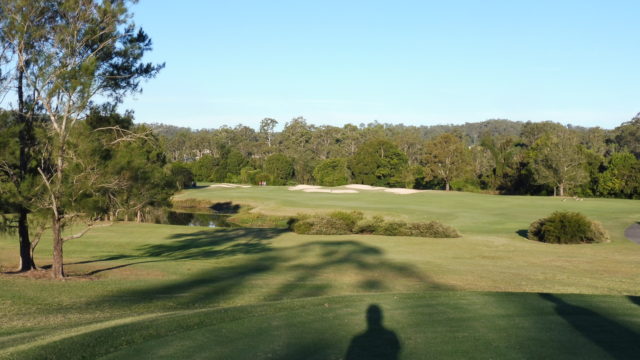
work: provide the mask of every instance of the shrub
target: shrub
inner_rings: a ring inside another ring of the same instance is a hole
[[[363,213],[359,211],[346,212],[344,211],[336,211],[329,214],[328,216],[334,219],[334,220],[343,222],[345,227],[349,229],[350,232],[352,232],[356,224],[364,218]]]
[[[299,218],[293,225],[293,230],[297,233],[301,234],[320,235],[340,235],[352,233],[352,229],[342,220],[330,216],[320,215],[319,216]]]
[[[396,220],[386,221],[381,216],[375,216],[371,218],[365,218],[361,212],[357,211],[349,212],[338,211],[325,215],[298,215],[298,217],[290,219],[289,228],[299,234],[331,235],[356,234],[370,234],[390,236],[413,236],[439,238],[446,238],[459,237],[460,235],[455,229],[435,221],[415,223],[408,223]]]
[[[394,236],[407,236],[411,234],[407,227],[407,223],[402,221],[385,221],[379,226],[378,230],[375,234],[379,235]]]
[[[528,232],[529,239],[535,240],[548,243],[563,244],[595,243],[608,241],[608,236],[606,232],[599,223],[593,222],[583,215],[577,212],[561,212],[557,211],[548,217],[533,222],[530,226]]]
[[[379,232],[379,228],[384,221],[383,217],[375,216],[368,219],[364,218],[356,223],[352,231],[357,234],[374,234]]]
[[[426,237],[437,238],[450,238],[461,237],[457,230],[452,227],[443,224],[437,221],[430,221],[426,222],[412,223],[408,224],[408,230],[412,236]]]

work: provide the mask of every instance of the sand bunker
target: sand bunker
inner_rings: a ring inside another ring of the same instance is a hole
[[[374,187],[369,185],[355,184],[348,184],[350,185],[345,185],[344,187],[349,189],[366,190],[384,190],[387,188],[383,187]]]
[[[306,192],[326,193],[358,193],[358,191],[356,190],[350,190],[330,189],[316,188],[312,188],[310,189],[304,189],[301,191]]]
[[[323,186],[305,185],[298,185],[290,187],[289,186],[288,190],[293,191],[301,190],[316,189],[321,189],[322,187]]]
[[[417,193],[422,191],[418,190],[402,188],[390,188],[383,190],[386,192],[397,194],[402,194],[400,195],[408,194],[412,194]]]
[[[298,185],[287,188],[291,191],[300,191],[312,193],[335,193],[339,194],[352,193],[359,193],[358,189],[359,190],[370,191],[382,191],[395,194],[402,194],[400,195],[411,194],[421,192],[421,190],[408,189],[404,188],[394,188],[376,187],[368,185],[356,184],[344,185],[343,189],[330,188],[314,185]]]
[[[238,188],[236,187],[244,188],[248,188],[252,186],[248,185],[230,184],[228,183],[220,183],[222,184],[217,184],[209,185],[209,188]]]

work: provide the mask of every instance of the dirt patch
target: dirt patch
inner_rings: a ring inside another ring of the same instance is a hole
[[[630,240],[638,244],[640,244],[640,223],[637,223],[630,226],[626,229],[624,233],[625,237]]]

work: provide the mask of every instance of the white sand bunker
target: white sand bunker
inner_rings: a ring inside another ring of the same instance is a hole
[[[339,194],[352,193],[359,193],[359,190],[370,191],[382,191],[395,194],[401,194],[401,195],[418,193],[423,191],[419,190],[410,189],[402,188],[394,188],[376,187],[368,185],[356,184],[351,184],[343,186],[345,189],[328,188],[320,186],[314,185],[298,185],[287,188],[291,191],[301,191],[311,193],[335,193]]]
[[[333,189],[325,188],[321,186],[309,185],[298,185],[287,188],[292,191],[298,191],[318,193],[359,193],[355,190]]]
[[[369,185],[355,184],[348,184],[350,185],[345,185],[344,187],[349,189],[364,190],[384,190],[387,188],[383,187],[374,187]]]
[[[252,186],[248,185],[244,185],[225,183],[220,183],[222,184],[217,184],[209,185],[209,188],[238,188],[236,187],[244,188],[248,188]]]
[[[397,194],[405,195],[406,194],[412,194],[421,192],[420,190],[401,188],[389,188],[384,190],[386,192]]]
[[[288,190],[292,191],[305,190],[318,189],[322,189],[322,186],[308,185],[297,185],[295,186],[289,187]]]

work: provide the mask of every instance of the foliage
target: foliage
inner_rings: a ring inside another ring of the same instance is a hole
[[[546,134],[542,136],[536,141],[532,147],[532,161],[531,165],[536,181],[540,184],[546,184],[558,189],[560,196],[564,196],[564,191],[571,187],[582,184],[587,181],[587,175],[583,167],[583,156],[580,149],[577,137],[565,129],[554,134]]]
[[[445,133],[426,143],[424,160],[425,164],[425,174],[427,179],[438,178],[442,179],[445,183],[445,190],[449,191],[451,182],[469,173],[470,160],[470,154],[463,142],[459,137],[449,133]]]
[[[277,153],[279,154],[274,154],[268,157],[265,162],[264,169],[265,174],[270,175],[270,185],[285,185],[291,177],[293,173],[293,163],[291,159],[283,154]]]
[[[529,239],[547,243],[562,244],[571,244],[590,243],[605,242],[609,240],[608,235],[599,223],[591,221],[583,215],[577,212],[563,212],[557,211],[548,217],[534,221],[529,227],[528,232]]]
[[[349,171],[347,167],[347,159],[337,158],[335,159],[329,159],[323,161],[315,167],[313,174],[316,181],[319,185],[326,186],[339,186],[348,184],[350,177]]]
[[[395,186],[399,183],[393,178],[398,174],[402,173],[407,165],[408,160],[405,154],[401,152],[397,146],[388,140],[380,139],[371,140],[363,144],[349,161],[349,167],[353,174],[353,178],[356,183],[378,186]]]
[[[406,223],[408,222],[397,220],[386,220],[379,216],[374,216],[370,218],[365,218],[361,212],[357,211],[349,212],[338,211],[325,215],[299,215],[292,223],[291,229],[299,234],[326,235],[363,234],[368,234],[390,236],[409,236],[439,238],[450,238],[459,237],[460,235],[456,230],[451,227],[436,221]]]

